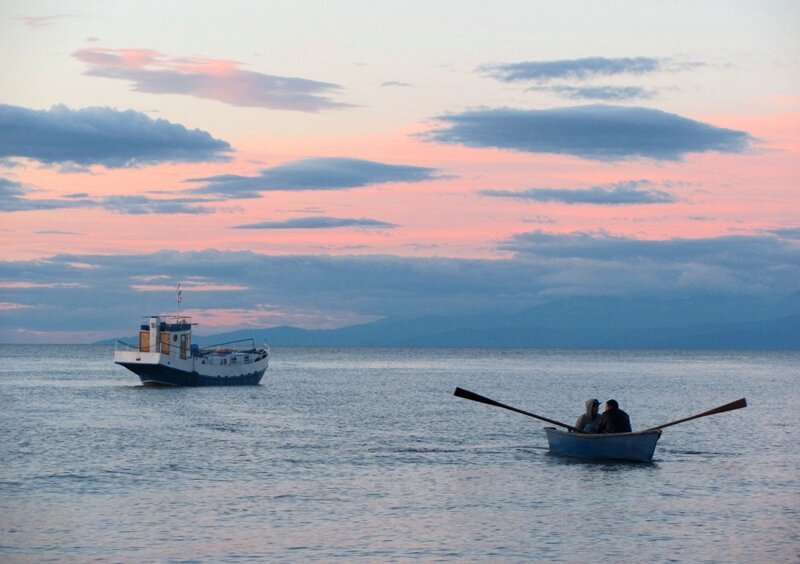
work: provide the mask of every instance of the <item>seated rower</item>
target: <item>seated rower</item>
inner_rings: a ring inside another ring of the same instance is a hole
[[[616,400],[610,399],[605,404],[605,408],[604,413],[600,416],[597,428],[597,433],[620,433],[631,432],[630,420],[627,413],[620,409]]]

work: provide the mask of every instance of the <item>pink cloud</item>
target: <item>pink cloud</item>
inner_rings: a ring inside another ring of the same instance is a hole
[[[185,281],[181,283],[181,290],[185,292],[217,292],[238,291],[247,290],[249,287],[235,284],[220,284]],[[176,287],[171,284],[136,284],[131,286],[135,291],[142,292],[156,292],[173,291]]]
[[[35,16],[20,16],[13,19],[21,20],[27,27],[34,28],[39,28],[53,25],[64,19],[73,18],[73,15],[61,14],[63,15]]]
[[[14,310],[31,308],[32,306],[28,305],[10,302],[0,302],[0,311],[7,311]]]
[[[0,342],[11,344],[85,344],[110,337],[107,332],[95,331],[51,331],[31,330],[19,328],[13,329],[0,328]]]
[[[0,281],[0,288],[13,289],[47,288],[73,288],[84,287],[86,286],[78,283],[39,283],[23,281]]]
[[[76,58],[97,67],[131,69],[141,69],[148,65],[153,65],[164,64],[164,60],[157,51],[145,49],[133,49],[111,50],[87,48],[73,53]]]
[[[241,69],[241,62],[200,57],[173,57],[148,49],[116,49],[86,48],[74,52],[73,56],[89,65],[87,75],[91,76],[131,81],[136,91],[160,94],[180,94],[215,100],[232,105],[311,112],[349,107],[348,104],[334,101],[329,96],[341,89],[339,85],[296,77],[270,75]]]
[[[264,304],[257,304],[253,308],[243,309],[216,309],[188,310],[181,312],[203,327],[198,333],[210,333],[228,329],[247,327],[254,328],[275,327],[284,325],[312,329],[332,329],[360,323],[364,323],[378,320],[380,316],[363,315],[351,312],[280,307]]]

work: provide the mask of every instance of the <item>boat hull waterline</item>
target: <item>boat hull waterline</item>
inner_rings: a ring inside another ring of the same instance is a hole
[[[231,376],[213,375],[204,375],[194,371],[188,372],[161,365],[150,365],[134,363],[118,362],[117,363],[138,375],[142,384],[146,386],[224,386],[247,385],[258,385],[267,369],[267,367],[248,373]]]
[[[604,434],[570,433],[550,427],[545,429],[551,453],[589,460],[615,460],[645,462],[651,462],[658,441],[661,435],[660,429],[628,433]]]

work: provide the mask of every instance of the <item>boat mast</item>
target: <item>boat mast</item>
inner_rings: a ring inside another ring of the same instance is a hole
[[[180,304],[182,300],[181,295],[182,293],[180,283],[177,283],[176,288],[176,299],[175,297],[176,305],[176,324],[180,322],[179,319],[179,312]]]

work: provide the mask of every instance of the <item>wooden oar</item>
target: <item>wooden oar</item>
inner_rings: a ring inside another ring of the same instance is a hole
[[[494,401],[488,398],[467,390],[457,387],[454,392],[455,396],[502,408],[526,415],[555,425],[563,427],[576,432],[583,433],[572,426],[544,417]]]
[[[747,407],[747,403],[745,398],[740,399],[735,401],[696,415],[680,419],[669,423],[648,429],[647,431],[657,430],[691,420],[715,414]]]

